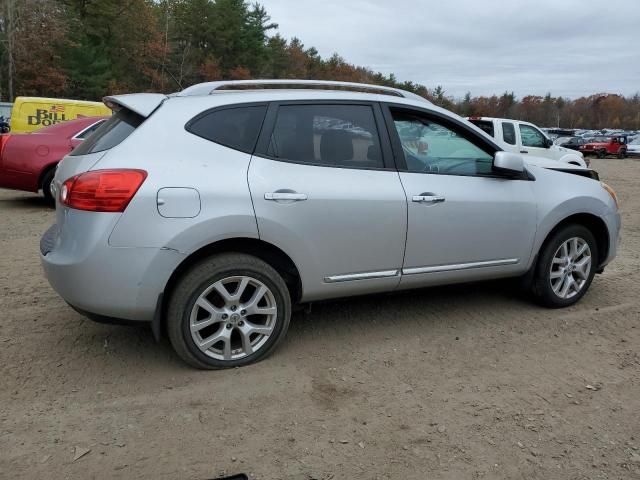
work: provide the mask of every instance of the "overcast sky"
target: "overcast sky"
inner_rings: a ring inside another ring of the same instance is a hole
[[[349,62],[388,74],[393,72],[400,81],[410,80],[432,88],[441,84],[448,95],[463,96],[468,90],[474,95],[499,94],[509,89],[518,95],[550,93],[574,98],[598,92],[633,94],[640,91],[640,0],[391,0],[259,0],[279,27],[279,32],[287,38],[298,37],[307,47],[314,46],[324,58],[336,52]]]

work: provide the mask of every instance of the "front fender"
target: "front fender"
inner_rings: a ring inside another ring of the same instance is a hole
[[[532,260],[539,251],[551,231],[559,224],[571,216],[579,214],[587,214],[595,216],[605,223],[609,234],[610,248],[616,246],[619,227],[619,215],[615,203],[609,194],[604,190],[599,182],[593,179],[559,171],[555,171],[537,167],[532,167],[532,172],[536,178],[533,187],[538,206],[538,226],[533,244]]]

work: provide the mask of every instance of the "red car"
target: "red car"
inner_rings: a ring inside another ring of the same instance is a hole
[[[108,117],[88,117],[55,124],[32,133],[16,134],[0,134],[0,187],[4,188],[36,192],[42,190],[45,198],[49,203],[53,203],[53,197],[50,188],[57,163],[76,146],[94,131],[105,121]]]
[[[589,154],[594,154],[599,158],[603,158],[607,155],[615,155],[619,158],[625,158],[627,153],[627,137],[618,135],[619,136],[610,136],[596,137],[594,140],[579,147],[579,151],[583,153],[585,156]]]

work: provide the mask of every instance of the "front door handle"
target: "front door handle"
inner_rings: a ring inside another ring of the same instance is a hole
[[[292,192],[270,192],[264,194],[265,200],[274,201],[303,201],[308,199],[307,195],[302,193]]]
[[[414,202],[421,203],[441,203],[445,201],[445,197],[440,196],[436,195],[427,195],[421,194],[423,195],[416,195],[412,197],[412,201]]]
[[[525,154],[530,153],[526,150],[521,150],[520,153]]]

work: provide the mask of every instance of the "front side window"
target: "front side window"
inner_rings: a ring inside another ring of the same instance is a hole
[[[279,107],[273,131],[271,135],[267,153],[269,157],[296,162],[325,166],[357,168],[383,168],[383,162],[373,109],[367,105],[285,105]]]
[[[213,142],[247,153],[253,152],[267,108],[264,104],[257,106],[247,106],[221,109],[208,112],[200,115],[188,123],[186,127],[187,131]]]
[[[531,126],[522,124],[519,125],[522,141],[522,145],[527,147],[531,147],[546,148],[546,143],[544,135],[537,129]]]
[[[492,172],[493,156],[462,136],[446,126],[432,120],[401,112],[393,112],[394,124],[400,140],[408,171],[413,172],[434,173],[456,175],[490,175]]]
[[[516,145],[516,139],[515,128],[513,124],[508,122],[502,122],[503,136],[503,140],[507,143],[511,145]]]

